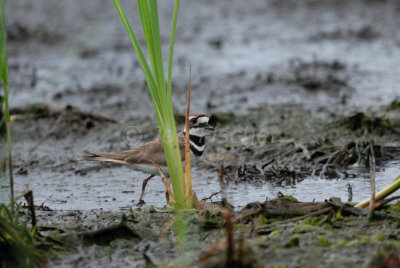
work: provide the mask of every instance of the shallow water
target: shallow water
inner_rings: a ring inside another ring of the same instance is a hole
[[[66,172],[62,174],[53,174],[49,177],[33,173],[29,175],[29,180],[25,177],[17,177],[15,186],[16,192],[21,192],[27,183],[33,191],[36,205],[44,205],[56,210],[75,210],[86,211],[94,209],[102,209],[106,211],[116,211],[136,206],[140,192],[142,179],[146,178],[146,174],[130,170],[124,167],[115,166],[106,168],[95,176],[78,176],[72,172]],[[353,202],[358,202],[370,196],[370,189],[369,174],[362,173],[355,178],[335,179],[324,179],[307,177],[294,185],[284,186],[278,186],[269,182],[249,182],[237,184],[231,183],[226,188],[226,198],[238,209],[251,202],[262,202],[266,200],[275,198],[279,192],[296,197],[299,201],[323,201],[330,197],[339,197],[343,201],[349,201],[348,184],[352,187]],[[193,174],[193,187],[199,199],[207,198],[213,193],[221,191],[218,175],[204,170],[200,172],[195,170]],[[159,178],[155,177],[148,184],[144,199],[146,204],[161,207],[166,204],[165,195],[165,189]],[[388,163],[376,173],[376,188],[377,192],[387,185],[399,175],[398,168],[400,164],[400,160],[395,160]],[[1,186],[3,192],[7,192],[7,181],[3,178]],[[221,200],[222,196],[219,194],[211,198],[213,202]],[[7,193],[1,196],[0,203],[8,200]],[[66,181],[64,185],[60,185],[59,181]]]
[[[306,177],[303,181],[299,182],[294,185],[284,186],[279,186],[269,183],[264,183],[257,185],[249,183],[245,183],[238,185],[228,187],[227,194],[228,200],[238,208],[242,207],[250,202],[263,201],[267,198],[271,199],[276,198],[279,192],[285,195],[292,195],[300,201],[308,202],[315,201],[323,201],[332,197],[338,197],[345,202],[349,200],[348,185],[349,183],[352,189],[352,202],[359,202],[370,197],[370,182],[368,174],[361,174],[355,178],[337,179],[322,179],[318,177]],[[386,186],[399,175],[399,171],[398,167],[400,163],[397,159],[396,161],[388,162],[387,166],[376,173],[376,188],[377,192]]]

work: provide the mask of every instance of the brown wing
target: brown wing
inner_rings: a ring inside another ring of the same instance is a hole
[[[183,132],[179,132],[181,133],[178,133],[178,140],[180,148],[181,157],[182,161],[184,161],[185,155],[185,134]]]
[[[166,165],[166,162],[162,145],[160,138],[156,140],[152,141],[145,144],[135,149],[128,151],[128,157],[125,159],[126,163],[130,164],[141,163],[148,163],[148,159],[158,163],[160,165]]]
[[[148,163],[148,160],[154,161],[161,165],[167,165],[162,144],[160,139],[158,139],[147,143],[137,148],[131,150],[119,152],[105,153],[91,153],[87,155],[78,160],[99,161],[108,161],[120,163],[125,164],[133,164]],[[181,156],[184,160],[184,134],[179,132],[178,137],[180,146]]]
[[[125,159],[126,163],[132,164],[135,163],[148,163],[148,159],[156,162],[161,165],[167,165],[162,144],[161,139],[156,140],[152,141],[130,151],[126,151],[131,153],[128,158]],[[185,160],[184,159],[184,137],[185,137],[183,133],[178,133],[178,139],[181,155],[181,161]]]

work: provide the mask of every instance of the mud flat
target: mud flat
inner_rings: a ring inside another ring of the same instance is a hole
[[[25,164],[17,165],[17,187],[23,188],[21,181],[26,182],[28,178],[36,200],[39,226],[37,245],[49,260],[48,266],[106,266],[111,262],[116,265],[161,265],[187,262],[205,267],[218,266],[226,260],[226,207],[229,202],[233,205],[234,258],[255,266],[265,266],[308,267],[318,259],[318,264],[326,267],[364,265],[368,266],[395,261],[399,247],[399,203],[390,205],[376,212],[373,220],[368,220],[367,210],[353,208],[352,204],[370,196],[368,159],[370,150],[374,152],[377,164],[377,189],[381,189],[397,176],[400,151],[398,131],[399,127],[398,104],[395,100],[391,105],[366,112],[352,111],[338,113],[308,110],[296,105],[282,107],[271,105],[240,114],[226,113],[214,113],[211,119],[220,134],[208,138],[208,156],[200,161],[194,171],[194,190],[199,198],[204,200],[204,209],[197,211],[188,211],[185,216],[190,226],[183,253],[175,246],[173,233],[174,217],[171,208],[165,207],[165,193],[161,183],[154,179],[145,195],[146,206],[140,207],[136,205],[144,175],[116,165],[101,165],[68,160],[63,150],[54,150],[60,143],[78,150],[79,145],[71,141],[102,140],[104,133],[114,133],[114,138],[105,144],[115,144],[113,139],[118,139],[122,123],[99,114],[89,114],[72,107],[56,104],[14,109],[14,129],[39,130],[32,136],[32,131],[22,132],[17,146],[24,146],[31,155],[30,162],[22,162],[22,158],[15,158]],[[47,137],[44,143],[37,142],[37,137]],[[63,127],[46,129],[45,126],[56,125]],[[52,151],[54,155],[45,155],[46,150]],[[156,135],[155,131],[149,131],[148,136]]]
[[[367,221],[367,212],[342,203],[334,199],[324,202],[301,203],[290,197],[282,197],[263,203],[251,203],[228,219],[234,223],[232,241],[234,252],[232,261],[250,267],[314,267],[317,263],[317,267],[345,267],[358,266],[375,267],[379,265],[399,264],[398,253],[400,249],[399,236],[399,203],[391,205],[380,211],[376,211],[373,220]],[[189,211],[184,214],[189,226],[183,252],[176,247],[173,229],[174,217],[170,209],[153,207],[115,212],[96,210],[88,212],[72,211],[68,212],[56,211],[39,211],[38,215],[40,235],[35,244],[48,257],[48,267],[83,266],[118,266],[127,265],[137,267],[160,265],[174,266],[183,262],[198,267],[219,267],[227,262],[227,221],[224,210],[218,205],[207,203],[200,212]]]

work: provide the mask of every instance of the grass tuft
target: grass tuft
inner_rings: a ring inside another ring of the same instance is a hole
[[[167,85],[165,81],[160,33],[158,15],[157,0],[137,0],[137,4],[151,64],[151,69],[146,58],[119,0],[112,0],[113,4],[130,39],[144,74],[153,103],[155,113],[158,123],[162,142],[167,162],[172,184],[177,207],[181,208],[186,206],[186,193],[191,193],[191,190],[186,189],[179,144],[173,112],[172,101],[172,74],[173,52],[176,28],[179,6],[179,0],[175,0],[174,10],[171,30],[167,80]]]
[[[33,244],[34,236],[36,229],[30,230],[25,223],[20,223],[18,212],[10,210],[6,205],[2,204],[0,206],[0,267],[40,267],[45,259],[38,253]]]
[[[0,80],[2,81],[4,89],[4,120],[6,125],[8,154],[8,159],[9,179],[10,189],[11,207],[14,211],[14,185],[12,169],[12,151],[11,132],[10,123],[9,100],[9,95],[8,72],[7,62],[6,39],[5,14],[5,1],[1,0],[1,22],[0,45]],[[3,105],[0,106],[3,108]]]

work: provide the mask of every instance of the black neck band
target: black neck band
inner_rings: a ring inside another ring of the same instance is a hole
[[[189,137],[190,141],[191,141],[199,147],[203,146],[205,143],[205,138],[204,136],[202,137],[197,136],[193,135],[189,135]]]
[[[202,149],[201,151],[200,151],[196,149],[193,145],[190,145],[191,152],[196,156],[201,156],[203,153]]]

